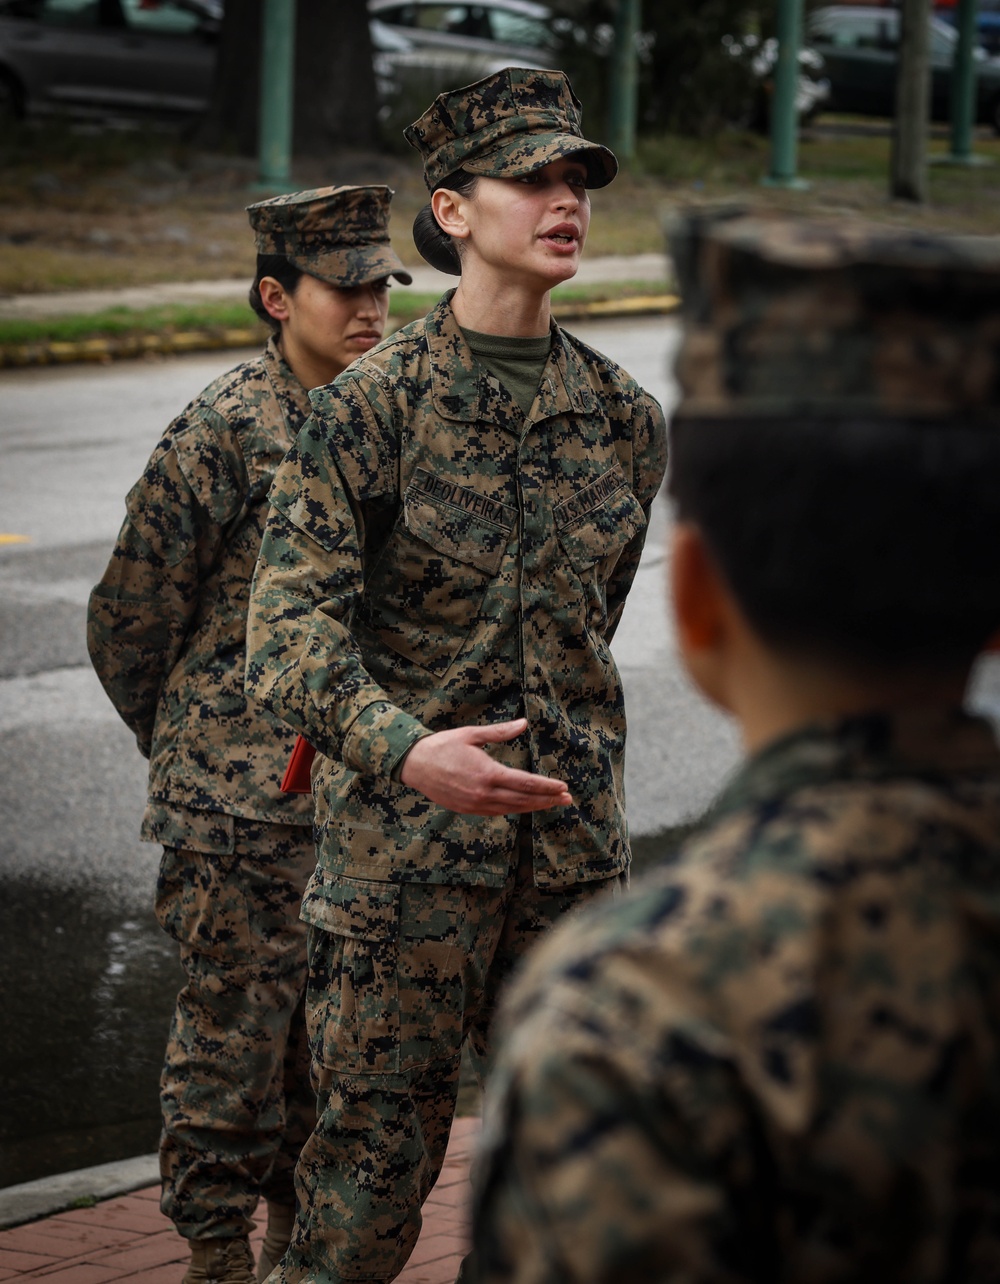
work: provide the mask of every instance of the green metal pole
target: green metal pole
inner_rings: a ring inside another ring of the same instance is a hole
[[[615,25],[613,56],[611,72],[611,97],[609,109],[609,122],[610,146],[620,160],[627,162],[634,157],[638,98],[638,74],[637,37],[640,26],[641,0],[620,0]]]
[[[262,15],[259,114],[259,187],[286,190],[290,183],[293,110],[293,85],[296,0],[264,0]]]
[[[802,40],[803,16],[803,0],[779,0],[777,19],[778,56],[775,72],[773,98],[771,112],[771,167],[769,175],[764,181],[766,185],[784,187],[805,187],[805,183],[796,177],[798,128],[796,101],[799,70],[799,56]]]
[[[976,41],[976,0],[959,0],[956,17],[958,36],[956,43],[951,83],[951,159],[960,163],[970,163],[972,156],[972,138],[975,113],[976,81],[973,52]]]

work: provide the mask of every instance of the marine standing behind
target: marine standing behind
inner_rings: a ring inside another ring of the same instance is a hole
[[[301,1006],[305,980],[305,930],[298,917],[301,894],[315,864],[311,798],[289,797],[278,790],[294,735],[283,723],[244,697],[246,609],[274,471],[310,412],[307,389],[329,381],[381,339],[386,319],[389,275],[410,282],[388,241],[389,188],[343,186],[286,195],[248,207],[259,253],[250,304],[275,331],[263,353],[217,379],[172,422],[126,501],[128,514],[106,573],[90,597],[87,645],[102,683],[150,763],[148,805],[142,822],[142,838],[164,844],[155,905],[160,924],[178,942],[187,982],[178,997],[161,1081],[163,1210],[192,1245],[185,1283],[245,1284],[255,1278],[248,1234],[259,1197],[267,1199],[269,1222],[260,1264],[262,1278],[285,1249],[293,1221],[293,1164],[316,1119]]]

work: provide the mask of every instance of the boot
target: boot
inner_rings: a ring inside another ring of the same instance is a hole
[[[191,1261],[181,1284],[255,1284],[253,1254],[246,1236],[190,1241]]]
[[[261,1247],[256,1276],[258,1284],[266,1280],[285,1254],[290,1242],[295,1220],[295,1206],[267,1202],[268,1218],[265,1236]]]

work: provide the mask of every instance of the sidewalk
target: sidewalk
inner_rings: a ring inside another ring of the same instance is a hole
[[[179,1284],[188,1258],[187,1246],[158,1208],[159,1187],[148,1186],[85,1208],[71,1208],[0,1233],[0,1280],[39,1280],[55,1284]],[[416,1248],[398,1280],[400,1284],[453,1284],[466,1248],[469,1163],[479,1127],[478,1118],[462,1118],[455,1121],[442,1173],[424,1208],[424,1223]],[[251,1237],[256,1252],[263,1237],[262,1224]]]
[[[77,339],[0,342],[0,370],[76,362],[107,362],[115,359],[260,346],[264,330],[247,309],[246,323],[235,328],[212,326],[202,329],[175,330],[169,325],[158,330],[129,328],[113,337],[97,335]],[[41,322],[55,318],[83,318],[115,309],[128,313],[168,306],[246,302],[248,279],[159,284],[113,289],[0,297],[0,322]],[[679,302],[670,291],[671,272],[664,254],[646,254],[633,256],[609,256],[585,260],[571,285],[597,286],[618,281],[644,285],[639,296],[588,302],[561,298],[561,286],[553,290],[553,313],[560,321],[669,312]],[[397,288],[427,295],[438,295],[456,284],[457,279],[427,266],[412,268],[413,286]]]

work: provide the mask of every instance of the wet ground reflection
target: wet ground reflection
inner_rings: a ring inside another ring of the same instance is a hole
[[[150,909],[125,908],[107,888],[55,887],[50,882],[7,875],[0,910],[0,937],[5,943],[0,969],[7,1036],[0,1045],[0,1092],[6,1107],[0,1127],[0,1169],[3,1186],[154,1151],[158,1136],[158,1077],[174,999],[182,980],[174,943],[162,933]],[[635,842],[635,873],[672,851],[683,830]],[[462,1113],[478,1111],[478,1092],[470,1074],[463,1075]]]
[[[48,883],[7,876],[0,911],[0,938],[5,942],[0,969],[0,989],[4,993],[5,1037],[0,1046],[0,1092],[5,1105],[0,1131],[0,1170],[6,1185],[155,1150],[158,1131],[157,1084],[174,997],[182,980],[174,944],[162,933],[151,912],[123,909],[108,898],[106,890],[56,887]]]

